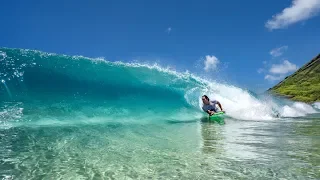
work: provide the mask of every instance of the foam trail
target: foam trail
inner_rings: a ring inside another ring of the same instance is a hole
[[[306,113],[304,114],[309,114],[316,113],[316,112],[311,105],[309,105],[305,103],[299,102],[295,102],[293,105],[294,108],[300,111]]]
[[[300,102],[296,102],[292,104],[294,105],[288,106],[290,105],[284,105],[286,106],[282,107],[281,112],[282,116],[287,117],[299,117],[304,116],[308,114],[316,113],[317,112],[312,106],[305,103]]]
[[[317,102],[312,105],[315,107],[315,108],[320,110],[320,102]]]

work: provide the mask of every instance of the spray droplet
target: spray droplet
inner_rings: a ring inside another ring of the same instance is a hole
[[[2,83],[5,83],[5,80],[1,80]]]

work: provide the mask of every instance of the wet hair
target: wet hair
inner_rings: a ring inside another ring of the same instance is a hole
[[[205,97],[206,100],[210,101],[208,96],[206,95],[201,96],[204,97]]]

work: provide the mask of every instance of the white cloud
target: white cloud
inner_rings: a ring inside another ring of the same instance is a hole
[[[306,20],[318,14],[320,10],[320,0],[293,0],[291,6],[286,8],[280,13],[276,15],[273,16],[272,19],[267,21],[265,25],[265,27],[271,30],[284,28],[297,22]]]
[[[256,71],[260,74],[266,72],[266,67],[267,61],[264,61],[262,62],[264,67],[262,68],[260,68]]]
[[[286,60],[281,64],[273,64],[269,71],[270,73],[275,74],[286,74],[290,72],[296,71],[299,68],[296,65],[291,63],[287,60]]]
[[[278,57],[282,55],[284,52],[285,51],[288,49],[288,46],[284,46],[277,48],[273,49],[270,51],[270,55],[274,57]]]
[[[260,74],[265,71],[263,68],[260,68],[256,71]]]
[[[219,62],[218,58],[217,58],[214,56],[207,55],[204,61],[204,65],[205,65],[204,69],[205,71],[214,70],[217,66],[217,65]]]
[[[287,60],[286,60],[281,64],[273,64],[269,70],[269,74],[266,74],[264,78],[265,80],[274,81],[280,80],[284,78],[288,73],[296,71],[298,68],[295,64],[291,63]],[[266,72],[261,67],[259,70],[258,68],[258,73]]]
[[[283,75],[275,76],[276,75],[271,75],[267,74],[264,79],[271,81],[275,81],[283,79]]]
[[[170,28],[169,26],[166,30],[166,31],[169,35],[172,30],[171,26]]]

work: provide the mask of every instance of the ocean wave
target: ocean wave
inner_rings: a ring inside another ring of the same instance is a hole
[[[156,119],[196,119],[205,115],[201,110],[201,95],[206,94],[212,99],[220,100],[229,117],[236,119],[251,120],[271,120],[279,117],[291,117],[302,116],[316,112],[312,106],[303,103],[281,102],[270,96],[259,96],[247,90],[228,84],[219,83],[213,80],[207,80],[189,72],[178,72],[168,67],[164,68],[157,64],[148,64],[117,62],[106,61],[102,58],[88,58],[81,56],[70,56],[31,50],[0,48],[0,97],[3,102],[20,102],[19,107],[24,110],[20,114],[27,117],[33,116],[32,121],[36,122],[35,113],[40,121],[46,119],[69,119],[76,116],[79,122],[82,119],[94,119],[103,122],[105,118],[109,121],[117,119],[133,119],[140,120],[144,117]]]

